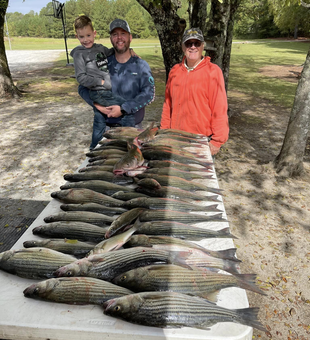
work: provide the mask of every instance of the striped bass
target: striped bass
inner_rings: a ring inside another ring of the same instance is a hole
[[[229,309],[218,306],[204,299],[179,293],[171,292],[143,292],[109,300],[103,304],[104,310],[104,314],[122,319],[137,324],[156,327],[171,327],[178,328],[183,326],[204,329],[209,329],[209,327],[219,322],[236,322],[256,328],[262,331],[267,331],[264,327],[258,320],[257,315],[260,308]]]
[[[125,249],[90,256],[74,262],[62,267],[55,271],[54,275],[57,277],[68,276],[68,277],[75,276],[88,276],[110,281],[115,277],[126,271],[139,267],[154,264],[163,264],[167,263],[187,266],[184,260],[190,255],[186,252],[172,252],[160,250],[153,250],[152,248],[136,247],[135,248]]]
[[[132,184],[133,182],[132,178],[123,176],[115,176],[112,172],[104,171],[88,171],[86,172],[77,173],[71,174],[66,174],[65,173],[64,178],[66,181],[75,182],[91,180],[101,180],[114,183],[115,184]],[[113,170],[116,167],[114,166]]]
[[[86,211],[109,215],[121,214],[126,211],[128,210],[123,208],[117,207],[110,207],[95,203],[83,203],[81,204],[63,204],[59,207],[64,211]]]
[[[92,244],[72,239],[59,239],[54,239],[29,240],[24,242],[23,245],[25,248],[40,247],[48,248],[62,253],[69,254],[76,256],[76,257],[80,257],[84,256],[95,247],[95,244]]]
[[[44,222],[48,223],[62,221],[79,221],[87,223],[94,224],[100,226],[106,226],[107,224],[111,224],[115,219],[115,218],[103,214],[86,211],[70,211],[68,212],[61,212],[57,214],[48,216],[44,218]]]
[[[88,241],[97,243],[102,241],[108,228],[101,227],[88,223],[78,221],[72,222],[56,222],[43,225],[34,228],[32,231],[34,235],[38,235],[43,237],[60,238],[76,239],[80,241]]]
[[[77,188],[75,189],[71,189],[63,190],[51,193],[51,197],[59,200],[65,203],[95,203],[109,206],[122,207],[123,201],[115,199],[107,195],[102,194],[90,189],[82,188],[81,189]]]
[[[61,303],[84,305],[89,304],[102,305],[102,303],[110,299],[127,295],[132,293],[130,290],[102,280],[88,277],[74,277],[72,278],[68,277],[64,278],[53,278],[33,284],[25,289],[23,292],[25,297],[46,300]]]
[[[117,184],[114,183],[101,180],[88,180],[84,181],[74,182],[69,182],[61,186],[60,189],[63,190],[75,188],[79,189],[83,189],[83,188],[95,191],[109,196],[119,191],[126,191],[131,192],[135,190],[131,189],[126,186]]]
[[[224,288],[237,287],[247,289],[263,295],[267,295],[255,284],[256,274],[236,274],[232,275],[213,273],[195,268],[189,269],[174,265],[152,265],[134,269],[126,272],[116,277],[112,282],[116,284],[129,289],[135,292],[156,291],[172,291],[186,294],[199,296],[215,302],[218,291]]]
[[[142,223],[137,219],[134,226],[138,226],[138,233],[141,234],[152,235],[167,236],[171,236],[177,238],[191,240],[200,240],[206,238],[237,238],[231,234],[228,227],[217,231],[208,229],[191,226],[190,224],[186,224],[178,222],[170,221],[154,221]]]
[[[53,272],[64,265],[74,262],[77,259],[73,256],[59,252],[46,248],[36,247],[38,248],[29,248],[14,250],[10,250],[0,253],[0,269],[23,278],[34,279],[44,279],[53,277]]]

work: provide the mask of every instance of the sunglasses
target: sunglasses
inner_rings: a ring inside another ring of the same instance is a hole
[[[197,48],[201,46],[202,42],[200,41],[186,41],[184,44],[186,48],[191,48],[193,44],[196,48]]]

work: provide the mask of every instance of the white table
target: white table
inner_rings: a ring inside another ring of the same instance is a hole
[[[169,329],[162,329],[136,325],[110,317],[104,315],[101,307],[92,305],[82,306],[70,305],[37,300],[24,297],[23,290],[36,281],[25,279],[0,271],[0,339],[7,339],[22,340],[26,339],[39,340],[100,340],[104,339],[123,340],[164,340],[187,340],[191,339],[198,340],[252,340],[252,328],[244,325],[233,323],[218,323],[207,330],[201,330],[193,328]],[[238,288],[227,288],[222,290],[219,295],[218,305],[228,308],[248,308],[248,302],[245,290]],[[53,199],[13,247],[12,249],[23,248],[23,241],[39,238],[32,234],[32,229],[44,223],[44,217],[55,214],[59,212],[61,203]],[[233,241],[229,239],[205,239],[198,243],[209,249],[220,250],[234,247]],[[229,226],[227,221],[214,223],[209,222],[198,225],[218,230]],[[215,175],[214,187],[219,187]],[[86,161],[78,168],[85,167]],[[224,206],[221,202],[221,206],[224,211]]]

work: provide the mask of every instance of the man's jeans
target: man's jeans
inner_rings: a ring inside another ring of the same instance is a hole
[[[90,150],[91,149],[95,148],[100,140],[101,140],[106,129],[106,120],[107,116],[103,114],[94,107],[93,102],[90,97],[89,90],[89,89],[85,87],[80,85],[78,89],[79,94],[89,105],[93,107],[94,111],[93,131],[92,136],[92,141],[90,146]],[[122,116],[121,120],[116,119],[116,123],[120,126],[127,126],[134,127],[135,125],[135,116],[133,115],[125,115],[123,116]]]

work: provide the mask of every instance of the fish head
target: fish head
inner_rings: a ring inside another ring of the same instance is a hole
[[[132,144],[130,149],[127,154],[124,155],[114,166],[113,171],[114,175],[121,175],[127,172],[135,169],[143,165],[144,161],[144,158],[141,151],[136,145]]]
[[[54,277],[66,277],[83,276],[87,276],[88,269],[87,260],[85,257],[84,259],[78,260],[74,262],[59,268],[53,274]]]
[[[139,309],[143,302],[143,300],[139,297],[140,296],[135,294],[131,294],[118,298],[109,300],[103,303],[104,314],[112,316],[119,318],[128,319],[132,318],[132,314],[138,313]]]
[[[31,285],[24,290],[23,293],[25,297],[34,298],[46,298],[54,288],[57,284],[57,280],[55,279],[47,279],[49,280],[42,281]]]
[[[147,266],[145,267],[141,267],[130,270],[119,275],[115,277],[112,281],[114,284],[136,291],[139,286],[139,283],[144,281],[143,280],[148,280],[147,275],[148,268]]]

